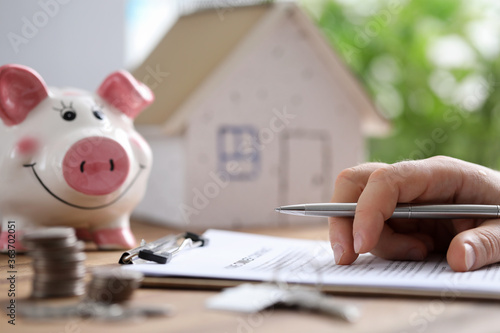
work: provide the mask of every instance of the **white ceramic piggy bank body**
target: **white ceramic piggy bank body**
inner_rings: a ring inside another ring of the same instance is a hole
[[[20,65],[5,65],[0,68],[0,214],[2,221],[2,231],[0,239],[0,250],[7,251],[14,228],[18,239],[22,231],[32,227],[53,226],[70,226],[75,228],[80,238],[94,241],[100,249],[133,248],[135,241],[129,227],[129,218],[133,209],[143,196],[152,162],[150,147],[134,129],[133,120],[154,98],[149,88],[138,82],[128,73],[123,71],[115,72],[106,78],[95,94],[75,89],[49,89],[39,75],[31,69]],[[22,250],[22,244],[16,239],[17,250]]]

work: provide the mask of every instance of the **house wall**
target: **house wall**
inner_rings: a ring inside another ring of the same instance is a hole
[[[267,34],[248,52],[240,59],[221,83],[213,88],[209,98],[198,104],[192,114],[186,134],[186,175],[185,201],[180,207],[185,222],[195,227],[224,227],[237,228],[241,226],[298,223],[309,223],[308,219],[275,213],[274,208],[280,205],[309,202],[330,201],[336,174],[345,168],[361,162],[364,155],[363,139],[360,129],[360,118],[343,91],[342,82],[338,82],[330,69],[315,52],[315,48],[305,32],[297,25],[293,16],[285,15],[280,18],[272,32]],[[312,219],[319,223],[325,223],[320,219]]]
[[[153,152],[153,163],[145,195],[142,201],[138,204],[133,213],[134,219],[144,220],[153,223],[172,226],[183,227],[183,220],[179,209],[184,199],[186,173],[185,158],[186,153],[185,140],[181,137],[172,137],[166,138],[156,127],[146,126],[136,126],[137,129],[149,143]]]

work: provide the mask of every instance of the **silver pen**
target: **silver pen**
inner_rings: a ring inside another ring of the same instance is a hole
[[[420,218],[446,219],[479,218],[500,218],[500,205],[484,205],[462,204],[398,204],[391,218],[401,218],[405,219]],[[354,217],[357,203],[311,203],[309,204],[302,204],[283,206],[276,208],[276,212],[287,214],[305,216],[328,217]]]

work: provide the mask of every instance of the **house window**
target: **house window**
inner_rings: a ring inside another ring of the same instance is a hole
[[[224,174],[231,180],[247,181],[256,179],[260,170],[260,153],[259,148],[258,132],[255,127],[247,125],[224,125],[219,127],[217,134],[217,143],[218,171]]]

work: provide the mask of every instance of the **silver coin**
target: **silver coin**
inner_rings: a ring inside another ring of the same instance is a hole
[[[44,262],[35,261],[32,263],[32,267],[36,270],[63,270],[76,269],[81,266],[84,265],[84,260],[81,260],[77,261],[60,262],[48,261],[42,261]]]
[[[48,289],[52,288],[57,289],[67,288],[71,288],[75,286],[85,286],[85,283],[83,279],[67,279],[63,281],[42,281],[38,280],[35,278],[32,283],[33,288],[34,287]]]
[[[60,265],[55,264],[51,266],[49,265],[38,265],[32,262],[32,267],[34,272],[38,274],[38,273],[42,273],[63,274],[69,272],[74,272],[87,271],[83,260],[80,262],[67,262]]]
[[[39,281],[47,281],[45,282],[54,281],[70,280],[79,279],[84,279],[86,275],[86,273],[85,269],[80,269],[76,270],[72,270],[64,271],[58,273],[50,272],[37,272],[34,277],[34,280]]]
[[[141,272],[129,270],[122,269],[121,267],[111,266],[112,267],[106,266],[101,266],[92,269],[92,279],[99,280],[106,280],[113,279],[131,281],[142,281],[143,275]]]
[[[120,292],[121,290],[125,290],[130,289],[134,290],[140,287],[140,282],[136,281],[124,281],[115,280],[111,281],[92,281],[89,283],[89,287],[96,289],[108,290],[112,292]]]
[[[51,257],[66,254],[72,254],[76,253],[81,252],[85,249],[85,243],[82,241],[78,241],[73,244],[69,244],[68,246],[60,247],[53,247],[45,248],[35,247],[32,251],[28,252],[28,255],[35,258],[38,257],[45,257],[49,256]]]
[[[111,290],[104,288],[96,288],[88,285],[86,295],[88,299],[98,302],[105,303],[120,303],[130,299],[132,295],[136,288],[124,288],[117,291]]]
[[[59,253],[55,253],[51,255],[42,254],[36,254],[32,255],[32,258],[38,263],[42,265],[44,263],[50,264],[54,262],[74,262],[83,261],[87,258],[86,257],[85,253],[81,252],[68,253],[60,252]]]
[[[129,300],[135,289],[139,287],[144,275],[139,272],[124,270],[118,267],[113,266],[111,267],[107,267],[97,267],[92,270],[92,279],[87,287],[87,297],[93,301],[105,303],[120,303]]]
[[[60,281],[40,281],[35,279],[32,283],[33,290],[45,291],[47,292],[51,291],[58,292],[71,292],[76,289],[85,288],[85,282],[83,279],[79,279]]]
[[[65,227],[53,227],[49,228],[42,228],[29,231],[24,234],[22,238],[22,242],[30,242],[43,244],[61,240],[70,239],[76,239],[76,235],[73,228]]]
[[[61,297],[80,296],[84,294],[85,294],[85,287],[79,286],[77,286],[72,288],[66,289],[45,289],[37,288],[39,289],[34,288],[32,291],[31,296],[34,298],[42,298]]]
[[[96,289],[108,290],[112,292],[119,292],[122,290],[132,289],[133,290],[137,289],[140,285],[140,281],[131,281],[109,280],[105,280],[96,281],[92,280],[89,284],[89,287]]]
[[[32,240],[26,241],[22,241],[23,245],[29,250],[33,251],[55,249],[67,247],[74,246],[77,241],[76,237],[69,237],[64,239],[56,239],[48,241],[36,241]]]
[[[136,281],[121,281],[117,280],[109,281],[96,281],[92,280],[88,283],[89,288],[97,289],[108,290],[112,292],[119,292],[123,290],[134,289],[135,289],[141,285]]]

